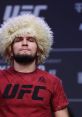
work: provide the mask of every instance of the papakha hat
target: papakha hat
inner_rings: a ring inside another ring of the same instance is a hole
[[[53,45],[53,33],[51,29],[48,25],[47,22],[43,19],[39,17],[35,16],[32,14],[23,14],[25,15],[21,15],[11,18],[9,18],[6,22],[5,21],[2,25],[0,29],[0,52],[4,57],[4,54],[6,50],[13,41],[15,38],[16,37],[21,36],[25,36],[29,35],[30,36],[35,37],[37,43],[40,50],[41,50],[38,56],[38,64],[43,63],[46,58],[47,58],[49,53],[51,49],[52,43]]]

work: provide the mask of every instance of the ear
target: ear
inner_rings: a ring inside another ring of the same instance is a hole
[[[39,56],[39,52],[37,50],[37,56]]]
[[[11,44],[9,47],[9,51],[10,57],[13,57],[13,48]]]

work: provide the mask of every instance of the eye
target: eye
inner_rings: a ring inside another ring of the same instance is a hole
[[[14,39],[14,43],[17,42],[19,42],[23,40],[23,38],[21,37],[17,37]]]
[[[32,37],[27,37],[27,40],[31,42],[35,42],[35,39]]]

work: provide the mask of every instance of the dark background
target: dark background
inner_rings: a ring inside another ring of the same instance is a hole
[[[45,18],[45,19],[48,23],[52,29],[54,33],[54,42],[53,49],[50,54],[50,56],[44,64],[39,66],[42,69],[47,70],[47,71],[60,77],[60,79],[62,79],[64,87],[65,90],[69,100],[69,107],[71,115],[71,117],[82,117],[82,111],[81,113],[82,107],[82,90],[81,92],[82,86],[82,1],[78,0],[52,0],[54,1],[48,0],[6,0],[0,0],[0,24],[6,20],[10,17],[14,17],[15,16],[23,13],[30,12],[38,16]],[[3,69],[8,66],[7,65],[1,57],[0,62],[0,69]]]

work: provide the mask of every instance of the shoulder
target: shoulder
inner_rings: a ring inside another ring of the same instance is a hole
[[[61,89],[62,88],[62,82],[60,78],[58,76],[54,75],[51,74],[46,71],[40,70],[40,68],[38,73],[40,74],[38,75],[45,79],[46,85],[49,90],[53,93],[55,90],[56,92],[56,89]],[[60,88],[60,87],[61,87],[61,88]]]
[[[0,70],[0,76],[4,75],[10,72],[11,71],[11,67],[3,69]]]
[[[61,82],[61,79],[57,76],[50,73],[44,70],[38,69],[39,73],[43,76],[50,81],[54,82],[52,83]]]

